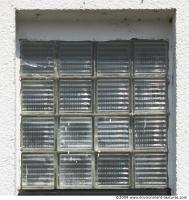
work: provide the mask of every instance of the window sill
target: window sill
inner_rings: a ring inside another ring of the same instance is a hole
[[[108,195],[106,196],[113,195],[132,195],[147,195],[151,196],[154,195],[161,195],[159,196],[167,195],[171,195],[171,189],[167,188],[165,189],[68,189],[60,190],[56,189],[52,190],[20,190],[18,195],[24,196],[27,195],[31,196],[50,195],[48,196],[55,195],[67,195],[71,196],[78,195],[84,196],[85,195]]]

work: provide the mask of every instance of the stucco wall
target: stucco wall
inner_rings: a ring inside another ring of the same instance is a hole
[[[1,40],[0,47],[0,102],[1,110],[0,125],[0,145],[1,149],[0,158],[0,194],[17,194],[17,188],[19,180],[19,168],[17,164],[16,149],[18,146],[18,135],[19,121],[17,118],[19,110],[18,108],[19,102],[17,97],[19,92],[16,82],[18,74],[16,68],[16,55],[15,51],[16,39],[16,27],[15,18],[16,20],[15,10],[21,11],[26,10],[66,10],[70,9],[76,10],[87,9],[96,10],[100,9],[113,10],[119,10],[127,9],[136,11],[143,9],[143,13],[149,9],[176,9],[176,18],[173,18],[172,26],[164,20],[160,20],[157,24],[156,29],[153,28],[152,21],[148,19],[148,15],[146,15],[145,24],[150,30],[151,37],[163,38],[171,40],[173,45],[172,48],[176,47],[176,81],[177,85],[176,90],[177,103],[176,110],[177,114],[176,125],[176,141],[177,145],[176,160],[176,176],[177,174],[176,189],[178,195],[185,195],[189,193],[188,189],[189,181],[189,163],[187,159],[189,151],[189,133],[188,129],[189,109],[188,103],[189,93],[188,84],[189,86],[189,68],[187,68],[189,55],[189,39],[188,35],[189,29],[189,18],[189,0],[153,0],[153,4],[151,0],[98,0],[64,0],[66,1],[56,0],[52,1],[48,0],[0,0],[0,36]],[[58,23],[54,24],[58,30],[63,31],[64,35],[59,34],[52,36],[52,29],[48,29],[50,19],[48,19],[41,27],[39,22],[35,22],[31,19],[31,23],[26,23],[22,20],[18,21],[17,36],[30,39],[37,37],[38,32],[33,31],[32,27],[38,27],[38,31],[43,31],[43,28],[49,32],[39,34],[42,39],[48,39],[51,37],[56,37],[61,40],[69,37],[68,29],[61,28]],[[110,23],[109,26],[110,31],[107,37],[114,39],[115,32],[119,34],[119,39],[128,39],[133,37],[142,38],[146,37],[147,31],[140,21],[125,22],[125,26],[115,23]],[[100,24],[98,23],[87,32],[89,39],[95,39],[102,38],[102,32],[95,35],[91,36],[91,31],[95,29]],[[71,28],[75,30],[74,22],[73,21],[63,25],[69,28],[72,22]],[[75,39],[79,36],[81,40],[85,39],[82,34],[72,35]],[[77,25],[81,34],[83,32],[78,22]],[[100,22],[102,29],[104,22]],[[142,34],[140,34],[139,30],[142,30]],[[172,104],[174,109],[174,101]],[[129,23],[129,28],[126,24]],[[174,121],[174,117],[171,119]],[[176,41],[174,46],[175,38]],[[174,78],[173,85],[175,80]]]

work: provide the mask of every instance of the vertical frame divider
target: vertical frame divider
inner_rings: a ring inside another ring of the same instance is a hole
[[[131,167],[130,168],[131,170],[130,177],[131,175],[130,182],[131,180],[130,184],[132,189],[135,188],[135,176],[134,159],[134,42],[132,39],[130,42],[130,63],[130,74],[129,72],[130,78],[130,110],[129,108],[130,116],[130,147],[131,151],[130,154],[131,158],[130,159],[130,163]]]
[[[55,150],[54,156],[55,162],[55,189],[58,189],[59,187],[59,175],[58,170],[59,172],[58,161],[58,151],[57,153],[58,147],[57,148],[58,141],[57,143],[58,139],[59,121],[59,89],[59,65],[58,67],[59,61],[58,63],[59,55],[59,46],[57,42],[55,42],[55,54],[54,52],[55,71],[54,90],[55,108],[55,112],[54,110],[55,116]]]
[[[96,81],[96,73],[97,75],[96,68],[96,42],[93,42],[92,45],[92,76],[94,77],[92,85],[93,85],[93,89],[92,94],[93,94],[92,103],[92,113],[95,114],[96,112]],[[96,123],[95,116],[96,115],[92,116],[92,135],[93,133],[92,146],[93,151],[92,160],[92,188],[95,188],[96,178],[96,164],[95,166],[96,161],[95,150],[97,145],[96,142]]]

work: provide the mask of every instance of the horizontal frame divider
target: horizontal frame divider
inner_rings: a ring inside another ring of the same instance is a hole
[[[155,149],[142,149],[126,150],[116,149],[114,152],[111,148],[111,150],[105,150],[107,151],[100,149],[102,150],[95,150],[95,151],[91,149],[67,149],[55,151],[51,150],[37,149],[36,150],[30,149],[23,149],[25,148],[21,149],[22,153],[22,154],[29,153],[37,153],[48,154],[59,153],[57,154],[66,153],[93,153],[98,154],[103,153],[110,154],[108,153],[112,154],[125,153],[168,153],[167,149],[153,148]]]
[[[61,79],[66,80],[70,80],[74,79],[81,80],[92,79],[90,80],[97,79],[108,79],[110,78],[115,79],[119,78],[124,79],[131,79],[129,78],[136,79],[145,79],[166,80],[170,80],[164,75],[152,75],[148,74],[142,75],[133,75],[133,77],[129,76],[131,75],[111,74],[113,75],[109,75],[91,76],[49,76],[51,75],[42,76],[38,75],[40,76],[23,75],[19,78],[22,80],[54,80]]]
[[[167,112],[146,112],[144,113],[140,112],[130,113],[126,113],[123,111],[118,113],[116,112],[112,113],[114,112],[92,113],[74,113],[76,112],[54,114],[50,113],[27,113],[25,112],[21,113],[21,116],[25,117],[26,116],[40,117],[47,116],[45,117],[61,116],[75,116],[79,117],[86,116],[90,117],[97,116],[125,116],[129,117],[136,116],[167,116],[171,113]]]

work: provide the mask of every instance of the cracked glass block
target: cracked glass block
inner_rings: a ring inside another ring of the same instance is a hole
[[[60,144],[60,148],[91,148],[92,146],[92,118],[90,117],[61,117],[60,120],[60,134],[59,138]]]
[[[112,185],[112,189],[113,187],[113,185],[129,185],[129,158],[128,154],[121,154],[115,153],[117,154],[103,153],[98,153],[97,156],[97,184],[100,185]]]
[[[63,153],[65,154],[60,154],[59,163],[60,182],[60,186],[62,187],[71,186],[73,185],[78,187],[79,186],[87,186],[92,187],[92,158],[91,154],[85,153]]]
[[[97,72],[100,73],[127,73],[129,68],[129,47],[127,43],[124,44],[119,42],[115,42],[113,43],[102,43],[97,45]]]
[[[135,137],[135,146],[138,147],[146,147],[146,148],[150,147],[154,147],[154,148],[158,147],[165,148],[167,145],[167,131],[166,118],[155,117],[151,116],[150,117],[146,117],[142,116],[144,117],[136,117],[134,121]]]
[[[148,42],[136,42],[134,48],[135,48],[134,57],[134,68],[136,73],[166,73],[168,66],[168,48],[166,43]]]
[[[22,42],[21,45],[21,71],[23,74],[34,75],[52,75],[54,72],[54,60],[53,56],[54,54],[54,44],[50,42]]]
[[[166,81],[164,80],[141,80],[137,79],[139,80],[135,80],[134,91],[135,98],[134,96],[135,104],[135,110],[140,111],[155,111],[153,110],[159,111],[157,110],[163,111],[161,110],[165,111],[166,109]]]
[[[53,91],[53,81],[49,80],[23,80],[22,83],[22,111],[53,111],[54,102]]]
[[[41,154],[22,154],[22,186],[25,187],[38,187],[42,186],[48,188],[48,187],[51,188],[54,186],[54,157],[53,155]]]
[[[79,112],[79,111],[83,112],[90,111],[91,109],[91,104],[92,86],[92,82],[89,80],[61,80],[60,83],[60,110],[63,111],[75,111]]]
[[[23,117],[22,120],[22,125],[23,143],[23,147],[26,148],[53,148],[54,144],[54,118],[52,117]]]
[[[98,117],[96,118],[97,136],[98,148],[102,149],[105,148],[125,148],[129,147],[129,119],[126,117]]]
[[[117,111],[128,110],[129,100],[129,83],[127,79],[99,79],[97,82],[97,106],[98,110],[111,111]]]
[[[90,42],[89,44],[85,43],[86,44],[80,43],[71,43],[73,44],[67,43],[65,43],[60,45],[60,49],[59,53],[60,59],[60,73],[66,75],[91,75],[92,73],[92,45]]]
[[[167,186],[167,155],[163,153],[136,153],[135,156],[135,179],[136,187],[141,187],[139,188],[146,186],[150,188],[151,187],[161,187],[166,188]]]

